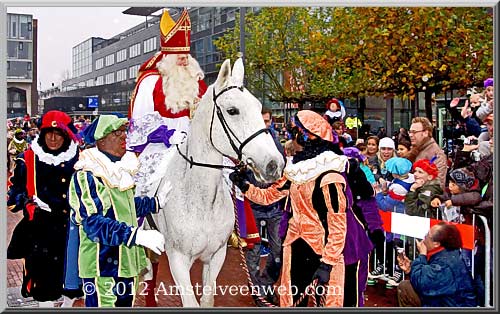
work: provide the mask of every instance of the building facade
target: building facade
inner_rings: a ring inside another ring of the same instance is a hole
[[[34,115],[38,114],[38,97],[36,84],[37,80],[37,20],[33,19],[32,15],[9,13],[7,15],[7,118],[22,116],[26,114]]]
[[[98,97],[100,102],[98,112],[114,112],[127,113],[130,98],[135,86],[138,68],[159,50],[160,37],[159,24],[162,12],[160,11],[155,15],[150,15],[146,21],[109,39],[91,38],[74,47],[72,53],[72,78],[62,82],[61,88],[55,88],[41,93],[44,99],[56,96],[87,97]],[[195,7],[189,9],[192,27],[191,36],[191,54],[199,63],[205,74],[205,81],[209,86],[216,80],[218,72],[217,64],[221,63],[220,53],[216,51],[213,41],[224,34],[225,29],[234,27],[238,7]],[[79,112],[90,113],[90,108],[60,105],[71,113]],[[169,13],[175,21],[181,13],[180,8],[172,8]]]
[[[74,47],[72,53],[72,78],[63,82],[61,88],[57,88],[41,93],[44,98],[55,96],[88,97],[98,97],[99,101],[98,113],[113,112],[127,113],[131,95],[135,87],[135,81],[139,67],[159,50],[160,35],[159,24],[162,12],[149,12],[144,8],[144,14],[140,13],[141,8],[131,8],[140,15],[148,16],[144,22],[109,39],[91,38]],[[189,11],[191,22],[191,54],[199,63],[205,73],[205,81],[209,86],[217,79],[218,65],[222,62],[221,55],[216,49],[213,42],[238,23],[237,18],[239,7],[191,7]],[[389,135],[400,127],[409,128],[411,114],[409,102],[400,98],[368,97],[350,99],[343,99],[348,115],[359,117],[366,124],[367,132],[376,133],[380,127],[384,127]],[[271,103],[264,93],[255,95],[263,105],[272,109],[278,128],[283,127],[292,115],[300,108],[295,104]],[[69,113],[80,114],[96,114],[97,110],[88,108],[83,103],[77,106],[63,103],[59,106]],[[324,104],[306,104],[301,109],[312,109],[321,113],[325,111]],[[169,8],[172,17],[175,21],[179,16],[182,8]],[[260,7],[246,7],[245,12],[258,12]]]

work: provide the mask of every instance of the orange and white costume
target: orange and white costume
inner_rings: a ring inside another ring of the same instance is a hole
[[[343,252],[346,234],[346,213],[347,201],[345,191],[347,183],[342,173],[346,170],[348,160],[346,156],[336,154],[332,151],[327,150],[312,158],[300,161],[294,164],[289,163],[284,170],[284,176],[267,189],[260,189],[251,185],[245,194],[251,201],[265,205],[273,203],[282,198],[289,196],[293,215],[289,221],[288,230],[283,245],[283,265],[281,273],[280,302],[280,307],[290,307],[294,304],[293,293],[299,293],[303,291],[293,291],[294,277],[292,270],[292,246],[294,242],[300,239],[306,242],[316,255],[320,256],[320,261],[332,266],[327,291],[325,307],[342,307],[344,296],[344,259]],[[299,112],[298,116],[304,125],[309,126],[308,131],[326,140],[332,139],[331,128],[328,123],[324,124],[320,121],[311,121],[307,122],[309,118],[316,118],[315,115],[305,113]],[[319,201],[326,205],[326,222],[322,223],[318,210],[313,203]],[[289,190],[280,190],[289,179],[291,183]],[[317,199],[323,196],[324,200],[313,200],[313,194],[316,188],[322,189],[314,194]]]

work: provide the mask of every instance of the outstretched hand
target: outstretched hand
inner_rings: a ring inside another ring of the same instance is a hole
[[[453,108],[457,106],[460,100],[460,98],[453,98],[451,102],[450,103],[450,108]]]
[[[246,173],[238,170],[234,170],[229,176],[229,179],[244,193],[248,190],[249,186],[249,185]]]

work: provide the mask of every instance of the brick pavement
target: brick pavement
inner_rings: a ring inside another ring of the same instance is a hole
[[[31,298],[25,299],[20,295],[20,289],[22,282],[22,274],[23,268],[21,260],[7,260],[7,303],[8,307],[38,307],[38,303]],[[226,260],[219,275],[217,283],[222,288],[228,285],[247,286],[246,277],[242,270],[242,263],[239,251],[233,248],[228,248],[227,253]],[[368,287],[366,299],[366,307],[392,307],[397,306],[396,295],[396,289],[389,290],[384,288],[382,284]],[[238,294],[234,296],[228,294],[215,296],[215,307],[256,307],[251,296]],[[160,260],[158,284],[163,283],[164,287],[169,287],[174,285],[166,256],[164,253]],[[181,300],[179,296],[166,295],[160,292],[158,298],[158,305],[161,307],[181,307]],[[17,223],[22,217],[22,213],[15,213],[7,212],[7,242],[9,244],[12,232]],[[201,280],[202,264],[198,260],[193,266],[191,274],[193,286],[197,283],[201,285]],[[138,296],[136,300],[135,306],[140,307],[144,306],[144,297]],[[83,300],[76,301],[73,307],[84,307]]]

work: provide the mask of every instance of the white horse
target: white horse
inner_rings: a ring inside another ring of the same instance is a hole
[[[164,184],[171,184],[172,190],[168,192],[166,206],[154,218],[160,231],[166,236],[166,250],[172,275],[182,299],[183,307],[210,307],[214,305],[214,292],[210,288],[216,287],[216,280],[225,259],[228,239],[233,229],[235,220],[233,203],[229,186],[225,182],[222,168],[207,167],[207,165],[223,165],[223,155],[238,159],[249,165],[258,180],[264,182],[273,182],[281,177],[284,161],[271,136],[266,130],[261,114],[262,105],[249,91],[243,88],[244,67],[242,60],[238,59],[235,63],[231,74],[230,60],[224,60],[216,82],[210,86],[201,100],[191,124],[190,132],[183,144],[179,145],[168,165],[166,174],[160,185],[159,192]],[[199,304],[196,298],[190,278],[190,269],[197,258],[203,262],[203,294]],[[206,165],[192,165],[190,161],[198,162]]]

